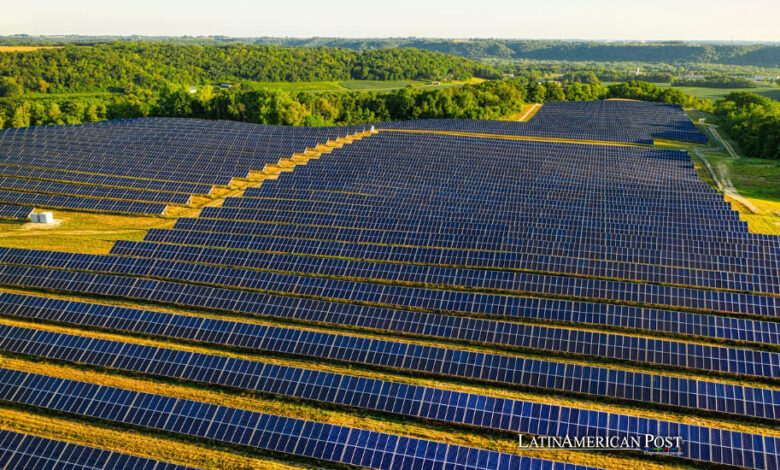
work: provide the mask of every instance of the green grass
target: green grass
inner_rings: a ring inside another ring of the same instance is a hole
[[[263,88],[278,89],[289,92],[312,92],[316,93],[321,92],[341,92],[346,91],[337,82],[331,81],[325,81],[321,82],[254,82],[252,85],[253,88]]]
[[[150,227],[165,228],[173,226],[175,219],[171,218],[131,216],[59,210],[52,210],[55,220],[60,220],[59,225],[52,226],[5,220],[0,220],[0,246],[7,247],[99,254],[107,253],[117,239],[141,241]]]
[[[780,235],[780,160],[763,159],[743,157],[736,159],[732,158],[724,151],[703,151],[702,153],[722,180],[725,176],[741,196],[749,201],[759,211],[755,214],[737,202],[732,201],[734,209],[739,211],[741,219],[747,222],[751,232],[776,235]],[[715,120],[713,115],[696,110],[687,110],[688,113],[694,121],[701,117],[705,117],[709,123]],[[676,142],[668,144],[688,151],[696,163],[697,159],[692,150],[696,145]],[[705,182],[715,187],[715,185],[706,169],[699,168],[699,174]],[[738,145],[733,142],[721,128],[719,134],[733,146],[738,155],[742,155]]]
[[[369,80],[353,80],[339,82],[339,85],[345,89],[351,91],[385,91],[403,88],[409,85],[423,85],[425,82],[410,80],[391,80],[387,81]]]
[[[730,88],[726,89],[720,88],[694,87],[673,87],[685,93],[699,98],[703,98],[715,100],[723,97],[732,92],[749,92],[768,97],[775,100],[780,101],[780,87],[776,86],[759,86],[755,88]],[[657,84],[661,87],[670,87],[670,84]]]
[[[719,88],[697,87],[673,87],[687,94],[694,96],[698,98],[715,100],[723,97],[732,92],[737,92],[741,91],[755,93],[775,100],[780,101],[780,86],[765,85],[767,86],[759,86],[755,88]],[[671,87],[671,83],[656,83],[657,87],[666,88]],[[602,82],[606,86],[611,85],[618,82]]]
[[[737,160],[730,161],[730,171],[734,184],[740,188],[740,193],[747,197],[763,199],[769,201],[780,203],[780,160],[761,159],[753,158],[741,158]]]
[[[96,91],[94,92],[75,92],[53,93],[27,92],[20,97],[27,98],[44,99],[48,98],[52,99],[75,98],[104,97],[107,96],[120,95],[123,93],[105,91],[105,92]]]
[[[333,92],[360,92],[373,91],[380,92],[397,90],[411,85],[412,86],[424,89],[441,88],[460,86],[467,83],[477,83],[482,80],[477,79],[473,79],[468,81],[456,81],[448,82],[437,85],[433,85],[426,81],[412,80],[362,80],[307,82],[255,82],[250,85],[254,88],[263,88],[278,89],[290,92],[308,92],[312,93]]]

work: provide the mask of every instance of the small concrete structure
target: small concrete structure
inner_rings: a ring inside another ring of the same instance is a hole
[[[53,224],[54,222],[53,214],[50,212],[42,212],[40,213],[34,213],[30,215],[30,219],[32,223]]]

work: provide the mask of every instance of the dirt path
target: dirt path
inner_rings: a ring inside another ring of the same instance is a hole
[[[541,107],[541,104],[537,103],[533,103],[526,111],[518,120],[518,121],[522,122],[526,122],[534,114],[537,109],[537,108]]]
[[[694,152],[705,165],[720,191],[725,195],[741,204],[753,214],[756,214],[760,211],[749,201],[741,196],[731,181],[728,170],[727,165],[722,162],[715,163],[715,168],[710,164],[707,158],[703,155],[702,151],[712,151],[712,148],[695,148]]]
[[[724,139],[720,135],[717,131],[713,126],[709,126],[709,130],[716,139],[722,148],[724,148],[733,159],[739,159],[740,157],[734,150],[732,146]]]

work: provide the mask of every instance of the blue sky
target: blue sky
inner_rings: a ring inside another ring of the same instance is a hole
[[[270,36],[308,37],[315,36],[344,37],[455,37],[625,39],[732,40],[780,41],[780,0],[692,0],[653,0],[642,2],[627,0],[477,0],[469,1],[399,0],[381,1],[359,0],[255,0],[171,0],[98,1],[92,0],[38,0],[29,2],[7,2],[0,17],[0,34],[98,34]]]

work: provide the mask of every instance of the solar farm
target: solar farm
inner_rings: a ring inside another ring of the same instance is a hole
[[[117,235],[106,248],[88,243],[52,251],[45,243],[62,228],[32,229],[23,247],[0,240],[0,468],[157,469],[213,468],[534,469],[780,468],[780,237],[753,233],[720,193],[701,180],[688,151],[652,144],[657,138],[705,145],[708,141],[678,106],[627,101],[547,103],[527,122],[432,120],[381,123],[363,127],[293,128],[220,121],[153,118],[0,130],[0,219],[0,230],[27,227],[31,212],[50,211],[58,218],[133,217],[142,229],[140,237]],[[526,441],[535,437],[640,439],[646,444],[628,449],[535,449],[519,446],[520,435]],[[647,435],[679,438],[679,448],[644,440]]]

